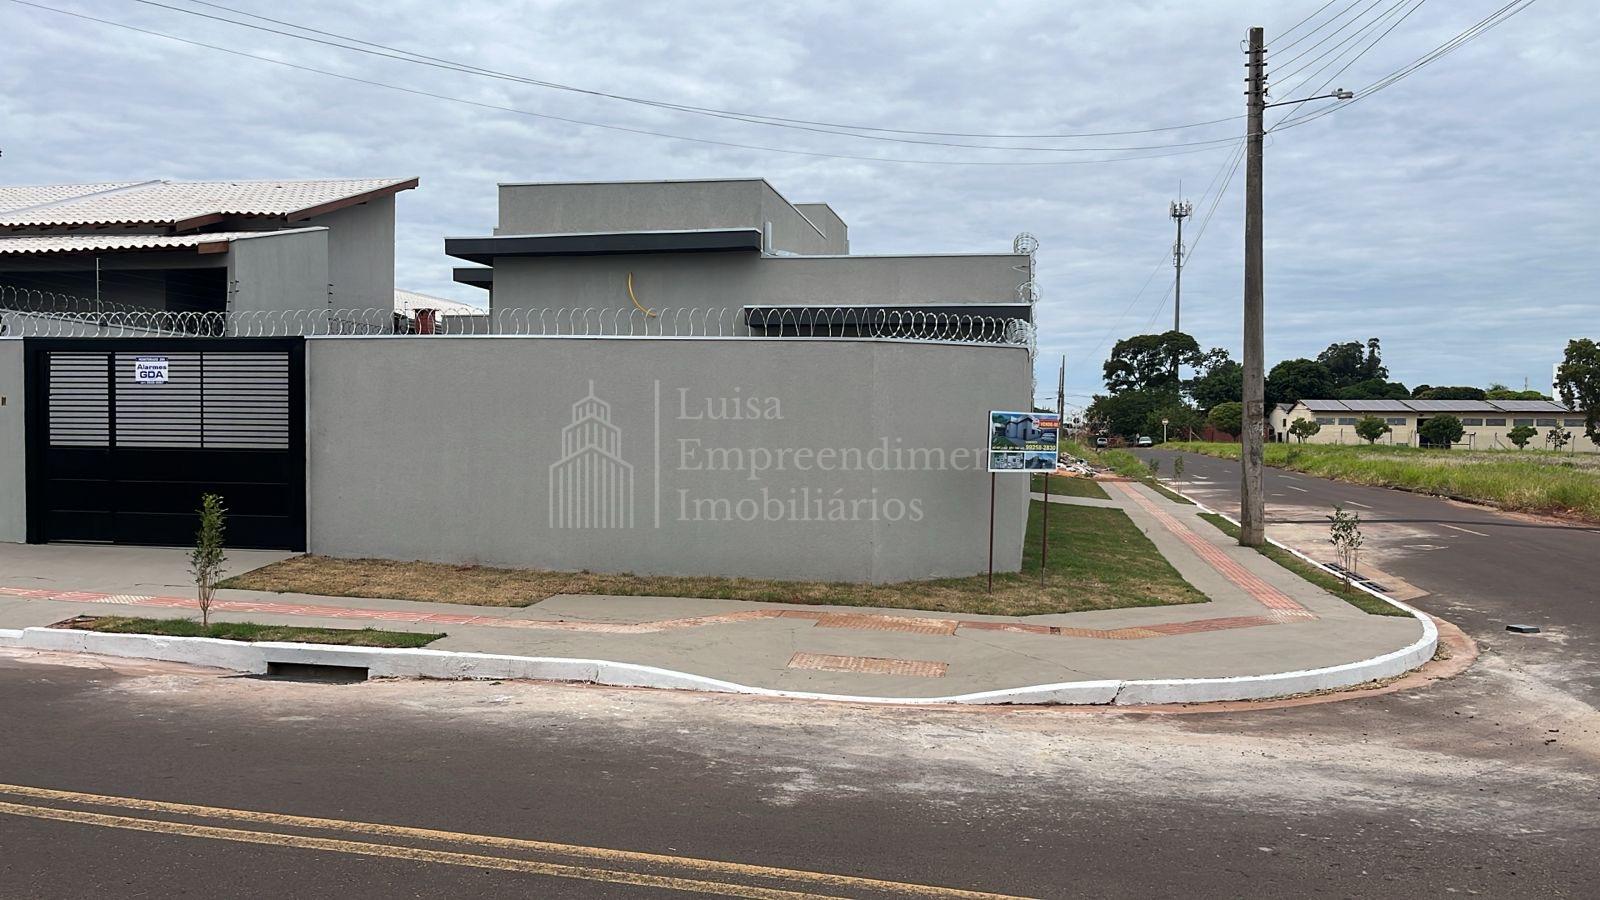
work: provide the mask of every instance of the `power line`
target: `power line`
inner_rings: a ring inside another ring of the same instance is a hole
[[[639,97],[519,75],[416,52],[261,15],[204,0],[188,0],[192,3],[308,33],[298,34],[151,0],[134,0],[145,5],[336,48],[463,73],[663,109],[771,127],[785,128],[871,140],[977,149],[1071,152],[1095,152],[1130,149],[1160,149],[1156,147],[1090,148],[996,147],[989,145],[926,140],[884,135],[921,135],[927,137],[967,137],[997,139],[1066,139],[1147,134],[1213,125],[1242,118],[1238,115],[1191,123],[1134,130],[1048,134],[1017,134],[927,131],[836,123],[741,112]],[[322,40],[308,35],[321,35],[337,41]]]
[[[1359,101],[1388,87],[1443,57],[1508,20],[1533,4],[1537,0],[1513,0],[1422,56],[1355,92],[1356,96],[1351,100],[1307,112],[1282,121],[1268,130],[1275,131],[1308,123]]]
[[[1285,52],[1305,40],[1313,36],[1342,17],[1363,0],[1353,0],[1349,5],[1315,28],[1278,49],[1278,52]]]
[[[1138,303],[1156,275],[1169,261],[1168,251],[1164,250],[1151,272],[1134,296],[1097,342],[1096,349],[1089,354],[1090,359],[1096,358],[1105,347],[1116,329]],[[1201,197],[1202,206],[1224,172],[1231,167],[1237,168],[1236,155],[1242,151],[1243,141],[1241,140],[1235,154],[1230,155],[1213,175]],[[1163,298],[1162,307],[1158,307],[1157,316],[1166,303]],[[1168,294],[1172,290],[1169,284]]]
[[[1311,72],[1293,87],[1284,91],[1283,96],[1287,97],[1357,47],[1361,46],[1361,42],[1375,29],[1394,16],[1410,3],[1417,2],[1400,20],[1402,21],[1421,4],[1420,0],[1399,0],[1394,4],[1361,28],[1355,31],[1324,53],[1308,61],[1297,69],[1281,74],[1275,73],[1275,80],[1284,81],[1320,62],[1321,66]]]
[[[1338,0],[1328,0],[1322,6],[1298,22],[1281,33],[1278,37],[1285,39],[1296,30],[1310,21]]]
[[[607,130],[732,148],[810,157],[881,163],[946,166],[1027,167],[1083,165],[1170,157],[1222,149],[1225,144],[1213,144],[1165,153],[1149,153],[1096,159],[1011,161],[979,160],[938,160],[845,154],[741,143],[572,118],[464,98],[326,70],[200,41],[24,0],[10,0],[17,4],[244,58],[359,84],[507,113]]]
[[[1374,1],[1349,21],[1333,31],[1314,44],[1292,57],[1277,65],[1287,67],[1358,23],[1370,11],[1381,4],[1384,0],[1372,0]],[[1286,78],[1314,63],[1332,51],[1331,49],[1305,63],[1298,69],[1292,69],[1283,73],[1279,77]]]
[[[1415,4],[1388,27],[1362,48],[1342,66],[1315,88],[1305,93],[1308,98],[1322,94],[1332,83],[1422,6],[1427,0],[1415,0]],[[1285,95],[1291,95],[1337,59],[1334,59],[1287,91]],[[1285,120],[1293,113],[1284,116]]]

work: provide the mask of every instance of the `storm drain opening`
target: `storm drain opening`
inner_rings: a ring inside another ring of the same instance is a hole
[[[369,679],[368,667],[286,662],[268,662],[265,677],[278,679],[324,683],[359,683]]]

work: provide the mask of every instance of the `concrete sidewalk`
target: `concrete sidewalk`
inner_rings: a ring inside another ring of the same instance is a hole
[[[888,698],[930,698],[1070,682],[1232,678],[1336,667],[1393,653],[1417,643],[1426,629],[1417,619],[1368,615],[1242,547],[1197,517],[1197,507],[1172,502],[1136,483],[1107,483],[1112,502],[1052,497],[1052,501],[1122,508],[1189,582],[1211,599],[1205,604],[1008,617],[683,598],[560,595],[524,608],[506,608],[221,590],[213,614],[218,620],[445,632],[429,650],[612,661],[672,670],[759,689]],[[78,614],[193,615],[194,609],[184,550],[116,547],[0,545],[0,630],[44,626]],[[231,570],[238,572],[280,559],[288,554],[231,551]]]

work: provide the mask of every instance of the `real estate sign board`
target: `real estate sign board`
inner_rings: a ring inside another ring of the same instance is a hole
[[[988,472],[1054,472],[1058,462],[1061,417],[1055,413],[1008,411],[990,411],[989,416],[988,445]]]

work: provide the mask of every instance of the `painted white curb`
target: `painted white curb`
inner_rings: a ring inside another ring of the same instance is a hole
[[[488,680],[541,680],[732,693],[785,698],[899,705],[975,704],[980,705],[1029,704],[1083,705],[1185,703],[1269,698],[1345,687],[1398,675],[1431,659],[1438,632],[1424,618],[1425,637],[1411,646],[1367,660],[1318,669],[1265,675],[1222,678],[1084,681],[1039,685],[939,697],[898,697],[860,696],[766,689],[646,665],[602,660],[516,656],[417,649],[364,648],[277,642],[250,643],[217,639],[105,633],[51,628],[0,630],[0,646],[170,661],[254,674],[267,673],[269,662],[365,667],[371,677]]]
[[[593,683],[602,685],[707,691],[784,698],[898,705],[1003,704],[1114,705],[1172,704],[1264,699],[1344,688],[1400,675],[1426,663],[1434,656],[1439,634],[1432,619],[1415,608],[1357,583],[1360,589],[1407,612],[1421,624],[1422,636],[1410,645],[1379,656],[1335,666],[1263,675],[1212,678],[1084,681],[1047,684],[937,697],[858,696],[761,688],[640,664],[590,659],[530,657],[421,649],[366,648],[279,642],[250,643],[217,639],[105,633],[52,628],[0,629],[0,646],[170,661],[254,674],[266,674],[269,662],[364,667],[372,677],[468,680],[540,680]],[[1326,567],[1295,549],[1269,538],[1271,543],[1330,573]],[[1234,519],[1183,494],[1202,511],[1214,513],[1238,525]]]

